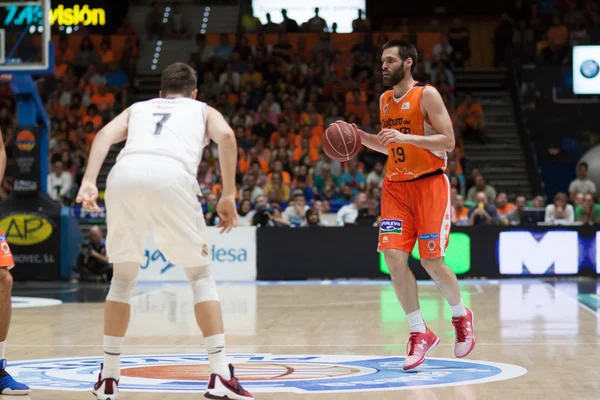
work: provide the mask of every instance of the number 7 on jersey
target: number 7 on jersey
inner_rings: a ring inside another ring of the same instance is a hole
[[[153,116],[157,116],[161,117],[161,118],[156,124],[154,135],[160,135],[163,126],[170,117],[172,113],[153,113]]]

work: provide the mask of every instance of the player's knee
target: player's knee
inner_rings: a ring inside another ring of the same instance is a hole
[[[444,262],[443,257],[437,257],[435,258],[422,258],[421,263],[423,267],[427,272],[434,281],[438,275],[441,273],[443,269],[447,268]]]
[[[390,272],[392,278],[399,275],[408,269],[407,263],[408,257],[408,253],[404,251],[395,249],[385,249],[384,252],[386,263]]]
[[[192,289],[194,304],[210,301],[219,301],[218,294],[214,277],[212,273],[212,269],[211,265],[201,267],[189,268],[186,269],[186,273]]]
[[[128,282],[120,279],[113,276],[108,294],[106,300],[109,301],[117,302],[126,304],[130,304],[130,301],[136,286],[136,281]]]
[[[139,269],[139,265],[136,263],[121,263],[113,265],[113,276],[108,294],[106,300],[111,301],[128,304],[129,304],[136,286]]]
[[[13,280],[11,273],[9,272],[7,268],[0,268],[0,288],[4,291],[8,291],[12,290]]]

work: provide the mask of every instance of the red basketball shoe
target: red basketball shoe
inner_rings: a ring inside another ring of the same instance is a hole
[[[470,309],[466,308],[467,316],[452,318],[452,323],[456,332],[456,339],[454,352],[456,357],[461,358],[466,357],[473,349],[475,345],[474,326],[474,314]]]
[[[98,382],[94,386],[93,393],[97,398],[97,400],[114,400],[118,399],[118,385],[119,381],[113,378],[102,378],[102,370],[98,377]],[[101,366],[103,367],[103,363]]]
[[[234,374],[234,368],[230,363],[229,365],[231,380],[226,380],[219,375],[215,374],[211,374],[207,390],[205,397],[209,399],[226,400],[253,400],[254,398],[250,393],[243,389],[238,380]]]
[[[438,345],[440,340],[429,328],[426,328],[426,333],[412,332],[407,345],[408,350],[408,354],[404,362],[403,367],[404,370],[409,370],[415,368],[423,363],[426,355]]]

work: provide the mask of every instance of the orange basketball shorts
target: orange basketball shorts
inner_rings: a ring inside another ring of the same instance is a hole
[[[412,181],[398,182],[384,181],[382,193],[380,226],[378,251],[389,249],[397,249],[412,253],[417,239],[419,242],[419,251],[421,258],[430,258],[443,257],[449,241],[450,223],[450,184],[444,173]]]
[[[6,268],[10,269],[14,266],[14,262],[12,254],[9,246],[7,242],[5,234],[0,230],[0,268]]]

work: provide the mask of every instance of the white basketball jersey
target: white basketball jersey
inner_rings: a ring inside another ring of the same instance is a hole
[[[124,157],[135,154],[164,156],[180,162],[184,165],[185,170],[195,177],[202,155],[204,146],[210,141],[206,135],[206,107],[205,103],[188,98],[158,98],[137,103],[130,107],[128,129],[128,135],[126,145],[117,158],[117,162]]]

